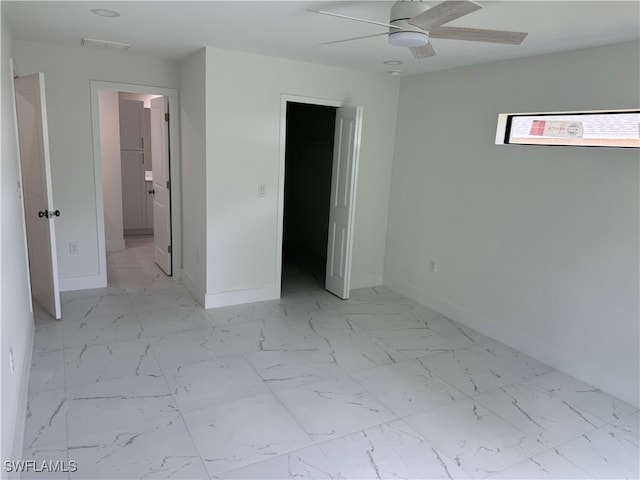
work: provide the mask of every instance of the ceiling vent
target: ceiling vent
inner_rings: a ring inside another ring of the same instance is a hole
[[[105,49],[123,52],[130,48],[130,44],[123,43],[103,40],[91,39],[87,38],[83,38],[81,44],[84,47],[96,48]]]

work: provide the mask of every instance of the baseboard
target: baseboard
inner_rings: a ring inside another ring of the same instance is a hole
[[[187,290],[193,295],[196,300],[201,306],[205,307],[205,293],[197,285],[197,284],[189,274],[182,269],[180,273],[182,283]]]
[[[450,319],[461,323],[526,354],[552,367],[598,388],[638,408],[638,392],[627,386],[607,385],[603,384],[601,379],[610,378],[610,372],[604,371],[601,365],[584,363],[584,359],[577,359],[568,352],[551,347],[537,339],[530,337],[471,310],[440,298],[435,297],[412,285],[385,276],[383,284],[392,290],[437,312]]]
[[[521,342],[514,338],[518,332],[509,332],[507,328],[477,313],[444,300],[430,295],[412,285],[392,279],[385,278],[384,284],[392,290],[433,310],[450,319],[454,320],[472,328],[490,337],[512,346],[515,341]],[[503,339],[507,337],[511,338],[511,342],[507,342]]]
[[[106,252],[110,253],[113,252],[118,252],[123,251],[126,249],[125,240],[123,239],[110,239],[112,240],[107,239],[106,242]]]
[[[266,287],[268,288],[263,288],[226,292],[210,294],[206,294],[204,304],[206,309],[234,305],[279,299],[280,297],[280,293],[275,287]]]
[[[61,292],[68,291],[84,290],[88,289],[103,288],[107,287],[107,280],[106,275],[91,275],[85,276],[63,277],[59,279],[59,288]]]
[[[371,275],[367,276],[352,276],[351,281],[350,289],[353,290],[363,288],[373,287],[382,285],[383,281],[382,275]]]
[[[154,231],[153,232],[153,228],[137,228],[133,229],[125,229],[123,232],[125,237],[128,236],[144,236],[153,235]]]
[[[25,356],[23,360],[23,369],[20,381],[20,391],[15,415],[12,449],[12,455],[11,460],[21,460],[23,457],[23,448],[26,419],[28,396],[28,391],[33,352],[34,336],[35,335],[33,318],[32,315],[29,330],[27,342],[27,347],[25,350]],[[20,478],[20,474],[16,473],[9,473],[8,478]]]

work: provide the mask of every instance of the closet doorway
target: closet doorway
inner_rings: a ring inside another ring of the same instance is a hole
[[[286,135],[284,206],[283,235],[283,271],[282,275],[283,289],[297,290],[303,288],[325,288],[325,283],[327,244],[329,225],[329,212],[333,158],[334,131],[336,107],[288,102],[286,116],[287,129]]]
[[[316,284],[343,299],[349,299],[350,288],[356,189],[363,113],[361,107],[352,105],[346,106],[340,102],[282,95],[281,149],[279,207],[279,228],[276,287],[282,291],[283,276],[291,266],[290,259],[294,260],[293,269],[309,268]],[[300,262],[303,258],[307,259],[305,267],[295,266],[295,261]]]

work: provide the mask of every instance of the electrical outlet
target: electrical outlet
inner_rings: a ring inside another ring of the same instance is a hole
[[[266,195],[266,185],[264,184],[258,184],[258,197],[265,197]]]
[[[72,255],[78,255],[79,253],[79,246],[78,242],[69,242],[69,253]]]
[[[432,273],[436,273],[438,269],[438,265],[437,260],[431,259],[429,265],[429,269]]]

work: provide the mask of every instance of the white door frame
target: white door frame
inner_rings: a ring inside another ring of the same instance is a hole
[[[281,294],[282,282],[282,259],[283,237],[284,213],[284,195],[285,173],[286,136],[287,124],[287,104],[290,102],[339,108],[348,105],[341,101],[329,99],[323,99],[311,97],[282,94],[281,99],[280,143],[280,152],[278,182],[277,230],[276,257],[276,271],[275,285],[276,293],[279,299]],[[351,263],[345,267],[350,271],[351,267]],[[354,186],[357,182],[357,178],[353,178]]]
[[[99,106],[99,90],[157,95],[167,96],[169,102],[170,120],[169,133],[171,170],[170,174],[171,186],[172,260],[174,267],[173,277],[179,280],[182,263],[180,254],[182,250],[181,245],[181,180],[180,175],[181,167],[179,127],[179,118],[178,89],[170,88],[91,80],[90,85],[94,167],[98,245],[100,283],[106,286],[107,282],[105,227],[102,176],[102,160],[100,139]]]

